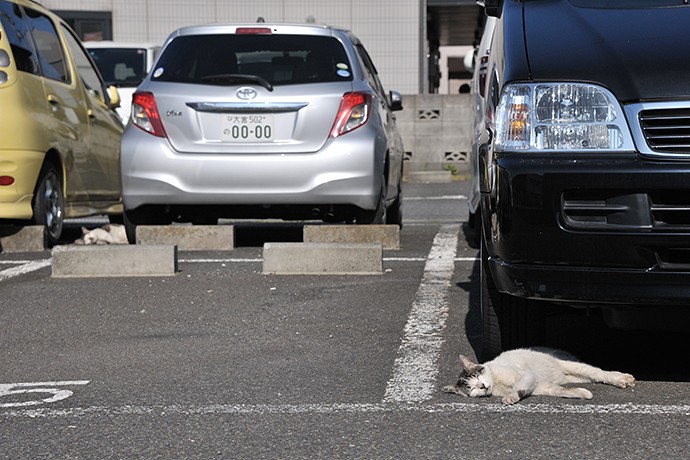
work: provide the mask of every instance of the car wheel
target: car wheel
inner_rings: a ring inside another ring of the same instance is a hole
[[[475,213],[469,212],[468,223],[469,231],[467,235],[467,240],[470,247],[475,248],[480,248],[481,228],[481,223],[479,219],[480,212],[479,208]]]
[[[372,210],[365,210],[361,209],[356,212],[356,224],[383,224],[387,222],[385,200],[385,193],[386,187],[385,180],[383,180],[376,209]]]
[[[45,226],[48,243],[51,246],[57,243],[62,233],[64,218],[64,198],[61,179],[57,168],[51,163],[46,163],[43,167],[39,176],[39,180],[34,197],[33,208],[33,220],[35,224]]]
[[[136,227],[139,223],[135,211],[125,211],[123,214],[123,224],[125,227],[126,234],[129,244],[136,244]]]
[[[123,214],[123,222],[128,240],[130,244],[136,244],[136,228],[140,225],[166,225],[171,223],[173,221],[167,215],[156,209],[146,208],[138,208],[134,210],[125,210]]]
[[[544,330],[544,316],[542,306],[531,300],[512,296],[498,291],[493,280],[488,267],[486,245],[482,240],[480,261],[481,307],[481,313],[483,326],[481,355],[484,362],[494,358],[503,351],[526,346],[538,345],[543,340]]]
[[[395,200],[391,206],[386,210],[386,224],[393,225],[397,225],[402,229],[403,223],[403,216],[402,201],[403,203],[402,191],[399,186],[397,196]]]

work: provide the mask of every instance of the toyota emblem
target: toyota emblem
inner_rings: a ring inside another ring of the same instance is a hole
[[[249,100],[253,99],[257,97],[257,92],[255,89],[248,87],[243,87],[239,89],[238,89],[236,93],[237,97],[242,100]]]

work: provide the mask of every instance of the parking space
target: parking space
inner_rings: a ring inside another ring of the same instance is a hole
[[[480,335],[477,250],[467,246],[462,231],[462,184],[411,186],[406,191],[406,221],[400,235],[400,250],[384,250],[381,275],[279,275],[263,273],[263,243],[284,238],[294,241],[293,224],[241,223],[238,238],[245,243],[231,251],[181,251],[177,275],[167,277],[51,278],[48,253],[21,257],[0,254],[0,291],[13,302],[3,302],[2,377],[0,384],[0,420],[13,422],[4,426],[0,452],[15,458],[30,445],[31,456],[52,455],[89,458],[92,449],[106,449],[112,457],[143,456],[253,458],[303,458],[328,455],[343,458],[450,458],[467,448],[527,454],[534,447],[509,436],[486,448],[486,436],[476,437],[482,427],[534,436],[524,425],[529,424],[554,443],[564,435],[562,420],[567,420],[573,437],[583,436],[595,424],[598,433],[589,452],[630,452],[661,433],[673,454],[689,409],[687,374],[663,375],[648,363],[636,363],[633,372],[643,371],[639,385],[630,391],[592,384],[595,400],[587,402],[535,397],[509,409],[493,399],[471,400],[441,393],[440,388],[458,378],[457,354],[475,355]],[[563,320],[572,326],[557,339],[599,362],[629,366],[633,357],[611,363],[627,345],[645,360],[659,351],[644,350],[652,338],[626,334],[613,335],[599,352],[575,339],[593,323],[579,316]],[[8,270],[35,267],[36,262],[44,266],[8,277]],[[621,425],[626,425],[626,442],[615,440]],[[678,343],[656,336],[658,346]],[[604,329],[589,332],[588,338],[604,335]]]

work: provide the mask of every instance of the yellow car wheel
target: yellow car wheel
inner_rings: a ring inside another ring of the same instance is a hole
[[[46,163],[43,167],[39,176],[39,179],[34,198],[33,211],[34,221],[36,224],[45,226],[49,245],[52,245],[58,242],[62,232],[64,220],[64,199],[61,180],[56,167],[50,163]]]

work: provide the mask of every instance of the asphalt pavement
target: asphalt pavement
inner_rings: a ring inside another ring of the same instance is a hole
[[[594,365],[635,374],[638,384],[625,390],[598,384],[586,385],[595,395],[587,401],[533,396],[509,408],[494,398],[472,399],[441,393],[440,388],[454,381],[459,371],[458,354],[476,356],[480,340],[478,254],[465,240],[467,182],[457,181],[443,184],[404,184],[404,218],[400,250],[384,250],[382,275],[263,275],[262,248],[264,242],[300,242],[301,224],[277,222],[237,222],[235,232],[237,248],[231,251],[180,252],[178,274],[159,277],[63,279],[51,278],[50,252],[0,255],[0,459],[81,458],[367,459],[688,458],[690,447],[690,375],[686,334],[609,331],[595,314],[569,313],[552,318],[550,344],[564,348]]]

